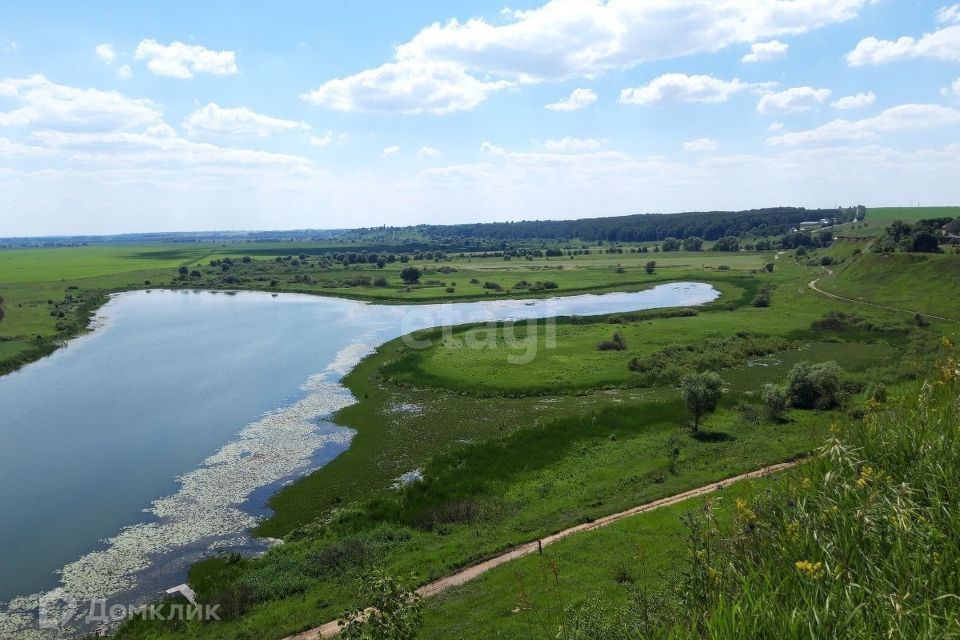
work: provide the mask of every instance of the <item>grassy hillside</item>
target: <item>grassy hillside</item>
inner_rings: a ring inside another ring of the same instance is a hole
[[[960,254],[880,254],[864,253],[851,259],[845,264],[835,269],[835,275],[822,278],[817,285],[826,291],[854,299],[887,305],[907,310],[924,312],[960,320]]]

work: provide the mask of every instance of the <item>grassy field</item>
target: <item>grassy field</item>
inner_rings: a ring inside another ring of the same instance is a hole
[[[869,208],[865,219],[857,223],[846,224],[835,227],[835,233],[842,236],[857,237],[870,237],[882,235],[886,227],[896,220],[912,223],[925,219],[948,217],[955,218],[960,217],[960,207],[954,206],[935,206],[933,207],[887,207]]]
[[[822,278],[818,284],[823,290],[857,300],[862,300],[909,310],[933,314],[960,320],[960,256],[952,254],[883,254],[863,253],[835,269],[835,276]]]
[[[920,327],[910,314],[852,307],[812,292],[805,284],[824,272],[786,254],[775,258],[773,252],[610,254],[527,260],[457,256],[442,262],[412,261],[423,273],[418,285],[400,282],[401,263],[323,266],[314,258],[323,246],[208,246],[174,250],[159,247],[58,249],[0,253],[14,269],[2,272],[0,290],[8,315],[1,324],[0,358],[21,359],[79,330],[105,292],[149,286],[229,287],[330,294],[387,302],[481,299],[640,289],[659,282],[689,280],[714,283],[723,298],[692,313],[660,312],[560,321],[553,348],[538,337],[536,355],[528,364],[514,364],[501,327],[491,338],[492,349],[453,349],[441,344],[413,354],[401,339],[385,344],[344,379],[359,402],[336,414],[335,421],[357,430],[351,448],[328,465],[284,488],[271,499],[272,514],[255,532],[287,541],[259,559],[220,558],[195,565],[189,580],[204,601],[223,603],[227,620],[218,624],[135,622],[121,629],[121,638],[276,638],[326,621],[357,601],[356,585],[373,566],[423,582],[518,544],[575,524],[810,451],[844,411],[791,411],[782,423],[766,418],[757,393],[766,382],[781,383],[798,361],[838,361],[855,404],[872,381],[898,389],[909,383],[927,360],[938,335],[956,333],[957,324],[936,322]],[[490,620],[507,634],[533,627],[535,616],[503,614],[513,595],[490,593],[487,600],[429,610],[426,635],[434,638],[461,606],[477,609],[456,632],[475,638]],[[667,548],[645,565],[611,568],[612,557],[594,561],[575,602],[597,597],[603,607],[623,604],[628,573],[639,585],[676,555]],[[679,374],[702,369],[718,370],[726,390],[719,409],[693,434],[676,387]],[[648,540],[680,532],[674,511],[653,516],[646,534],[623,523],[621,547],[633,530]],[[882,296],[889,287],[910,288],[911,282],[862,279],[854,285],[862,296]],[[571,557],[580,562],[604,549],[600,532]],[[862,258],[850,251],[834,277],[841,283]],[[233,257],[236,283],[223,282],[226,271],[209,261]],[[625,350],[597,350],[616,331],[624,337]],[[902,267],[919,275],[943,271],[917,260]],[[657,363],[656,376],[630,370],[633,360]],[[397,487],[399,476],[418,469],[424,481]],[[530,291],[530,284],[550,280],[557,288]],[[764,289],[770,293],[766,307],[753,302]],[[181,265],[200,274],[180,279]],[[657,263],[653,274],[643,268],[649,259]],[[387,286],[372,286],[375,277],[385,277]],[[611,570],[625,580],[614,585]]]
[[[626,519],[606,527],[565,539],[544,549],[543,555],[528,556],[492,570],[470,583],[446,592],[426,602],[423,631],[420,636],[425,640],[484,640],[490,638],[555,638],[563,627],[569,627],[577,611],[586,610],[613,618],[617,609],[660,604],[653,596],[678,580],[688,561],[688,532],[683,517],[708,507],[718,521],[727,522],[734,516],[734,501],[738,498],[751,501],[779,479],[738,483],[706,498],[698,498]]]

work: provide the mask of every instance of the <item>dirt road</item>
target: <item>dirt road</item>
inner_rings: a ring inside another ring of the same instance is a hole
[[[834,294],[823,290],[817,287],[817,284],[823,276],[820,278],[814,279],[808,283],[808,287],[812,290],[822,295],[835,299],[885,310],[911,314],[933,319],[951,322],[959,322],[956,319],[899,308],[850,298]],[[827,276],[832,276],[834,272],[826,267],[821,267],[827,272]]]
[[[420,587],[416,592],[423,597],[430,597],[448,589],[462,585],[478,577],[488,571],[512,560],[536,553],[540,549],[578,533],[602,528],[625,518],[679,503],[692,498],[710,493],[736,482],[762,477],[791,468],[798,463],[788,462],[770,466],[754,471],[746,473],[715,483],[670,496],[586,523],[569,528],[536,541],[528,543]],[[335,620],[316,628],[286,638],[283,640],[315,640],[334,637],[340,634],[339,622]]]

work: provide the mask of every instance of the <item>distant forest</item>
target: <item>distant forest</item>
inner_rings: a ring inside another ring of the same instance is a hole
[[[443,225],[421,225],[411,228],[417,233],[437,241],[458,239],[522,240],[526,239],[579,240],[587,242],[633,242],[658,241],[668,238],[700,237],[706,240],[717,240],[726,236],[770,236],[783,234],[802,222],[837,218],[841,221],[851,220],[863,208],[825,209],[809,209],[793,207],[777,207],[733,212],[728,211],[696,212],[669,214],[641,214],[622,216],[559,221],[532,221]]]

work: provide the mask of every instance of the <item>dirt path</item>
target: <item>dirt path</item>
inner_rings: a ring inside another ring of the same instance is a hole
[[[629,517],[679,503],[683,501],[710,493],[736,482],[762,477],[794,467],[798,462],[787,462],[770,466],[648,503],[586,523],[569,528],[536,541],[528,543],[420,587],[416,592],[423,597],[430,597],[448,589],[462,585],[478,577],[487,571],[518,558],[537,553],[540,549],[578,533],[598,529]],[[313,640],[334,637],[340,634],[339,622],[335,620],[316,628],[286,638],[283,640]]]
[[[885,310],[911,314],[938,320],[952,322],[960,322],[956,319],[904,309],[901,308],[858,300],[838,295],[825,291],[817,287],[817,283],[825,276],[813,280],[808,283],[808,287],[812,290],[822,295],[835,299]],[[834,272],[824,266],[823,269],[827,272],[827,276],[832,276]]]

